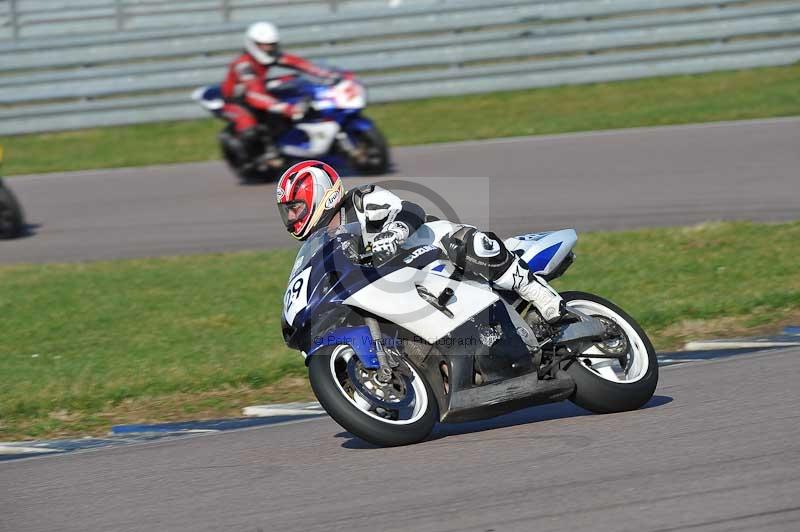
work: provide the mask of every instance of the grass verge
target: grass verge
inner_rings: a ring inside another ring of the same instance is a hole
[[[796,96],[800,79],[800,65],[789,66],[639,80],[432,99],[369,106],[368,114],[376,120],[394,146],[438,142],[646,126],[800,115],[800,99]],[[221,125],[215,119],[162,123],[48,134],[0,138],[7,149],[6,174],[18,174],[211,160],[219,158],[215,136]]]
[[[243,405],[278,400],[294,400],[309,397],[302,357],[283,346],[279,324],[284,284],[293,260],[293,251],[271,251],[77,264],[0,266],[0,376],[0,440],[47,437],[104,432],[113,423],[199,418],[238,414]],[[782,224],[712,223],[693,227],[582,234],[577,249],[579,260],[558,284],[557,288],[593,291],[617,302],[641,322],[659,349],[670,349],[711,334],[729,336],[773,328],[800,319],[800,222]]]

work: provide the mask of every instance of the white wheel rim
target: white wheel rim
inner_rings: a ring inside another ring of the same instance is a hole
[[[611,382],[626,384],[634,383],[642,379],[647,372],[650,364],[649,354],[644,341],[628,321],[616,312],[604,305],[593,301],[585,300],[575,300],[567,302],[567,306],[589,315],[602,316],[611,320],[623,330],[628,340],[628,350],[627,355],[631,358],[627,369],[623,368],[617,359],[601,358],[592,358],[591,354],[601,354],[602,352],[595,344],[580,354],[577,359],[580,364],[600,377]]]
[[[411,424],[421,419],[427,410],[428,404],[427,391],[421,377],[413,366],[406,364],[412,374],[411,381],[411,389],[414,395],[414,402],[411,415],[408,419],[392,420],[383,417],[375,413],[372,409],[372,405],[356,391],[352,396],[346,392],[337,375],[335,365],[337,360],[342,359],[347,363],[356,354],[351,347],[344,345],[336,348],[330,358],[330,369],[332,378],[340,392],[349,402],[361,412],[381,422],[394,425],[404,425]]]

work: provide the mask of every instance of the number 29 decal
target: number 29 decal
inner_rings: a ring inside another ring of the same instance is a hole
[[[294,319],[298,313],[306,307],[307,303],[307,295],[308,281],[311,271],[311,266],[292,279],[288,285],[284,298],[284,315],[288,323],[292,324]]]

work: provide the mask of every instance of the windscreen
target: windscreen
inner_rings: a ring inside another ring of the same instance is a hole
[[[335,228],[323,228],[315,232],[307,239],[298,252],[290,278],[307,267],[316,253],[328,242],[338,237],[347,237],[347,235],[360,238],[362,230],[360,223],[355,222],[339,226]]]

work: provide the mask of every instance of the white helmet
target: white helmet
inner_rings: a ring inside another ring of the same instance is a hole
[[[275,63],[278,59],[279,55],[279,35],[276,26],[268,22],[258,22],[249,26],[246,32],[245,39],[245,49],[260,63],[266,65]]]

